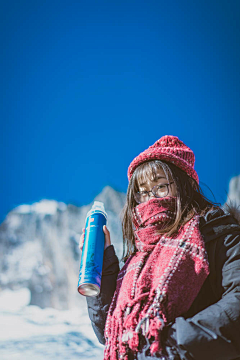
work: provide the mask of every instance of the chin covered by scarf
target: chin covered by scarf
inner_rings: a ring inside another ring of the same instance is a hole
[[[162,198],[154,198],[133,208],[133,221],[135,228],[135,243],[138,251],[130,256],[118,275],[116,290],[109,309],[105,329],[106,344],[104,354],[104,360],[128,359],[129,352],[134,353],[140,350],[140,337],[144,336],[151,340],[151,354],[161,354],[164,344],[161,343],[161,333],[163,328],[177,317],[185,313],[190,307],[209,273],[209,266],[203,238],[199,229],[199,215],[197,214],[176,232],[171,237],[167,237],[163,234],[159,234],[155,231],[162,229],[172,223],[175,218],[176,197],[170,197]]]

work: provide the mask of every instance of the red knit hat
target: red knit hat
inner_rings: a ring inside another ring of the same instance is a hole
[[[180,140],[175,136],[167,135],[162,137],[147,149],[134,158],[128,168],[127,174],[129,182],[131,178],[135,169],[142,163],[146,161],[156,160],[161,160],[166,161],[172,163],[177,166],[183,170],[199,184],[199,179],[197,174],[194,169],[195,157],[193,151],[188,147]]]

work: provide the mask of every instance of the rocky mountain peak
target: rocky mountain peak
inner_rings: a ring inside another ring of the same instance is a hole
[[[101,192],[94,200],[104,202],[105,208],[107,212],[111,211],[118,215],[122,209],[123,205],[125,201],[126,197],[125,193],[122,193],[117,191],[111,187],[109,186],[105,186]]]

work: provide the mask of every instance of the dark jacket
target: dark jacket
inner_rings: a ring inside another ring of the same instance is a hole
[[[164,330],[164,341],[166,348],[166,359],[226,360],[235,359],[240,360],[240,226],[237,219],[225,210],[218,208],[208,212],[205,216],[200,218],[200,229],[204,239],[210,267],[210,273],[188,312],[179,317]],[[101,343],[105,344],[104,330],[107,313],[116,287],[116,280],[119,270],[119,263],[112,245],[105,250],[101,291],[99,297],[87,297],[89,316],[96,335]],[[155,359],[149,356],[148,345],[137,355],[137,360]]]

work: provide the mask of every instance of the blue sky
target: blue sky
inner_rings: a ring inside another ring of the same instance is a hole
[[[203,183],[209,186],[219,203],[225,202],[230,177],[240,174],[239,156],[240,150],[240,106],[239,102],[240,86],[239,66],[240,62],[240,1],[202,1],[182,0],[168,1],[153,0],[145,1],[92,1],[27,1],[20,0],[1,3],[2,54],[1,59],[1,146],[2,162],[0,218],[2,222],[9,211],[20,204],[38,201],[44,198],[82,205],[92,201],[105,185],[109,185],[120,191],[127,192],[127,169],[133,158],[164,135],[176,135],[194,151],[196,158],[195,167],[206,195],[213,198]]]

